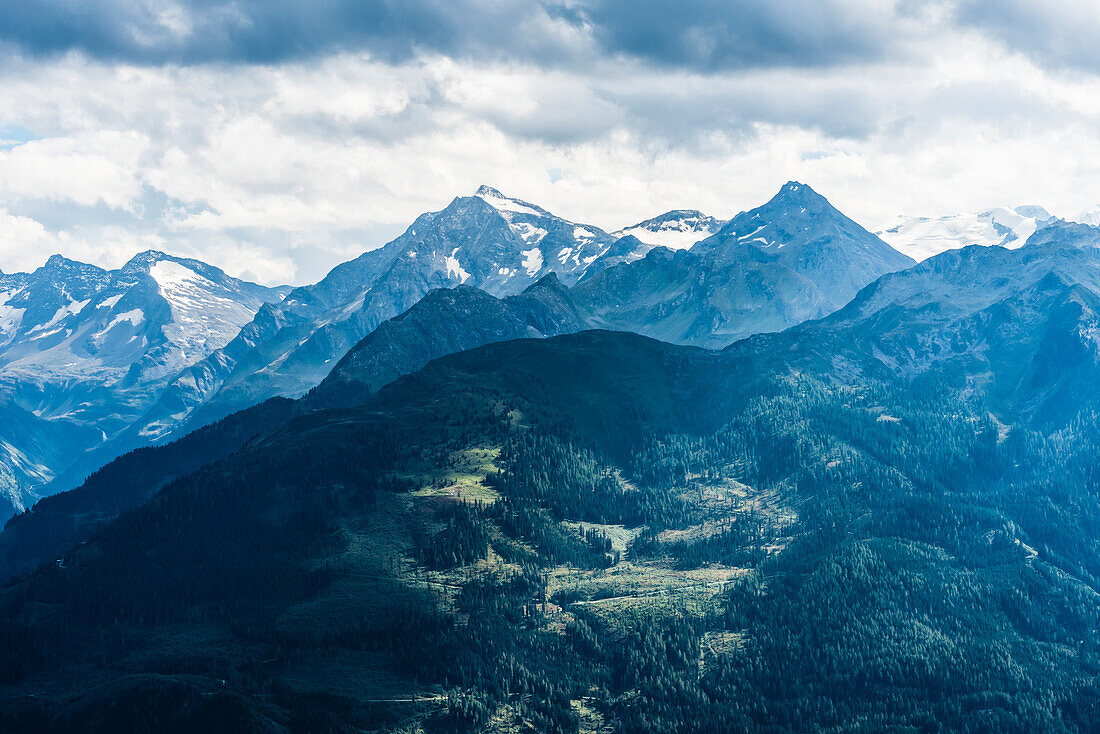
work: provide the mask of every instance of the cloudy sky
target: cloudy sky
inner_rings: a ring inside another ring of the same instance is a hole
[[[438,209],[484,182],[575,220],[614,229],[672,208],[698,208],[722,218],[765,201],[788,178],[807,182],[864,225],[877,229],[901,213],[936,216],[993,206],[1037,203],[1067,217],[1100,201],[1100,5],[1090,0],[482,0],[32,0],[0,4],[0,269],[9,272],[37,268],[52,252],[115,267],[139,250],[154,248],[199,258],[261,282],[311,283],[335,264],[393,238],[420,212]]]

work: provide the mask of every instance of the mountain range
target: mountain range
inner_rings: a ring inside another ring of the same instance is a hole
[[[207,264],[150,251],[135,256],[120,269],[110,271],[56,256],[31,274],[0,275],[0,414],[0,447],[6,460],[0,465],[0,494],[16,511],[21,509],[79,453],[117,434],[143,414],[178,372],[230,342],[265,302],[278,300],[290,289],[266,287],[238,280]]]
[[[752,333],[780,329],[839,308],[861,287],[883,273],[912,263],[840,213],[806,185],[791,183],[767,204],[725,223],[692,210],[676,210],[610,234],[595,226],[569,221],[483,185],[473,196],[455,198],[444,210],[422,215],[397,239],[336,268],[317,284],[290,289],[265,289],[238,282],[219,295],[168,268],[190,268],[206,279],[215,269],[153,253],[139,256],[118,273],[137,273],[144,257],[166,285],[147,285],[144,292],[176,294],[170,322],[154,316],[140,323],[149,345],[142,374],[139,390],[109,392],[85,401],[88,410],[113,413],[111,421],[41,424],[57,417],[26,400],[13,401],[12,411],[30,410],[11,419],[39,424],[37,432],[22,432],[23,444],[11,439],[14,470],[6,481],[15,511],[36,496],[71,489],[113,458],[147,445],[166,442],[272,397],[300,397],[321,382],[352,346],[433,290],[463,286],[501,297],[517,295],[551,272],[569,292],[576,319],[571,330],[592,326],[630,330],[679,343],[715,347]],[[119,340],[103,346],[119,364],[135,364],[131,352],[141,340],[114,324]],[[109,301],[111,319],[123,313],[139,319],[129,300]],[[66,301],[40,307],[64,321]],[[52,351],[41,360],[63,360]],[[146,303],[140,314],[159,312]],[[14,385],[28,386],[12,371]],[[80,294],[77,282],[62,286]],[[119,295],[108,288],[104,300]]]
[[[834,208],[827,200],[805,184],[790,181],[768,203],[740,214],[686,251],[654,248],[642,259],[612,267],[576,285],[574,297],[593,325],[636,332],[674,343],[718,347],[750,334],[783,329],[807,319],[819,318],[844,305],[859,289],[884,274],[911,266],[914,260],[898,252]]]
[[[661,248],[566,286],[564,276],[547,274],[514,295],[459,286],[435,290],[352,346],[321,384],[294,402],[276,397],[176,441],[121,457],[74,491],[39,504],[105,507],[115,488],[133,488],[131,503],[45,552],[0,592],[0,724],[10,731],[112,730],[146,719],[177,727],[259,731],[331,730],[604,731],[1089,730],[1097,713],[1100,612],[1096,453],[1100,434],[1100,229],[1059,221],[1041,227],[1021,247],[969,246],[911,265],[800,185],[792,184],[767,206],[741,214],[687,253]],[[799,283],[797,303],[808,309],[843,287],[857,292],[829,313],[738,340],[720,350],[663,342],[633,333],[588,329],[587,288],[619,271],[676,272],[700,273],[689,256],[722,270]],[[37,511],[8,523],[0,543],[33,524]],[[885,270],[860,288],[858,276]]]
[[[275,396],[297,397],[318,386],[354,344],[418,302],[434,289],[464,287],[507,298],[554,272],[562,311],[541,322],[527,313],[505,329],[498,318],[484,333],[465,329],[465,317],[455,316],[449,340],[434,324],[421,326],[417,358],[408,337],[375,336],[376,344],[390,344],[392,368],[373,379],[374,388],[436,356],[485,342],[490,332],[501,340],[527,335],[547,336],[594,327],[632,331],[675,343],[719,347],[754,333],[777,331],[834,312],[880,275],[905,268],[913,263],[838,211],[808,186],[791,181],[770,201],[724,222],[691,210],[676,210],[610,234],[594,226],[575,223],[485,186],[441,211],[420,216],[400,238],[340,266],[314,286],[270,289],[236,280],[203,263],[152,252],[140,254],[116,272],[55,257],[33,274],[1,275],[0,411],[11,430],[0,438],[0,485],[14,512],[26,508],[39,495],[68,490],[115,457],[149,444],[163,443]],[[1057,222],[1036,206],[981,214],[976,220],[1011,248],[1038,226]],[[959,244],[974,238],[977,228],[961,228],[959,218],[914,220],[883,234],[895,238],[949,231]]]

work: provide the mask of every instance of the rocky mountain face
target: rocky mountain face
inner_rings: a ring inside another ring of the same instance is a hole
[[[843,306],[861,288],[886,273],[912,266],[914,260],[901,254],[845,216],[805,184],[790,182],[765,205],[737,215],[716,233],[684,251],[655,248],[645,258],[612,267],[580,283],[573,294],[578,306],[596,325],[637,332],[676,343],[718,347],[757,332],[778,331],[808,319],[819,318]]]
[[[120,269],[111,271],[55,256],[33,273],[0,276],[0,407],[9,419],[0,423],[0,448],[8,457],[0,471],[0,482],[13,510],[21,510],[42,486],[64,470],[85,451],[119,434],[151,405],[169,380],[184,368],[226,345],[265,302],[280,299],[287,289],[273,289],[235,279],[204,263],[152,251],[139,254]]]
[[[263,307],[232,341],[178,376],[141,422],[111,450],[115,453],[211,422],[274,395],[299,396],[318,384],[351,347],[386,320],[409,309],[432,289],[467,285],[497,296],[516,295],[552,271],[566,284],[577,282],[614,239],[597,227],[570,222],[530,203],[507,197],[484,185],[473,196],[456,198],[446,209],[420,216],[399,238],[336,268],[318,284],[295,289],[281,302]]]
[[[781,334],[757,336],[730,347],[731,351],[760,350],[763,343],[786,363],[822,371],[831,366],[838,374],[854,377],[862,375],[899,379],[915,384],[928,379],[950,379],[961,392],[982,396],[1006,424],[1018,422],[1061,424],[1082,405],[1095,401],[1100,394],[1095,378],[1100,364],[1100,229],[1062,222],[1043,227],[1020,249],[977,245],[941,253],[907,270],[886,275],[859,293],[847,306],[819,322],[797,326]],[[830,355],[830,366],[818,362],[824,353]]]

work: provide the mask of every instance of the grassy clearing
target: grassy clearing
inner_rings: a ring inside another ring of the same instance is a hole
[[[414,491],[412,495],[418,497],[452,497],[467,502],[479,501],[486,504],[494,502],[499,498],[499,494],[485,483],[487,476],[498,471],[497,462],[501,451],[500,447],[482,447],[469,448],[453,452],[450,456],[446,469],[436,475],[409,475],[424,485],[421,489]]]

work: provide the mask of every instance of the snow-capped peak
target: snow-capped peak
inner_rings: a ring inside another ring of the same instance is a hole
[[[278,299],[282,292],[233,279],[212,266],[151,250],[136,255],[119,270],[108,271],[54,254],[43,267],[28,275],[7,276],[0,297],[4,370],[36,381],[93,379],[105,384],[131,373],[140,360],[143,374],[175,371],[228,342],[265,301]],[[124,321],[130,325],[125,331],[118,329]]]
[[[1038,227],[1052,218],[1043,207],[1032,205],[1014,207],[997,207],[980,212],[950,215],[936,218],[901,216],[876,234],[890,245],[920,261],[944,251],[974,245],[998,245],[1013,249],[1022,246]]]
[[[475,196],[483,200],[495,209],[502,213],[527,215],[536,217],[551,216],[548,212],[537,206],[524,201],[506,196],[496,189],[483,185],[476,191]]]
[[[1100,226],[1100,204],[1099,204],[1070,217],[1069,221],[1085,224],[1092,226]]]
[[[695,210],[673,210],[611,233],[616,238],[632,236],[645,245],[647,250],[657,246],[663,246],[673,250],[689,248],[697,242],[717,232],[724,222]],[[640,252],[638,256],[643,256],[646,252]]]

